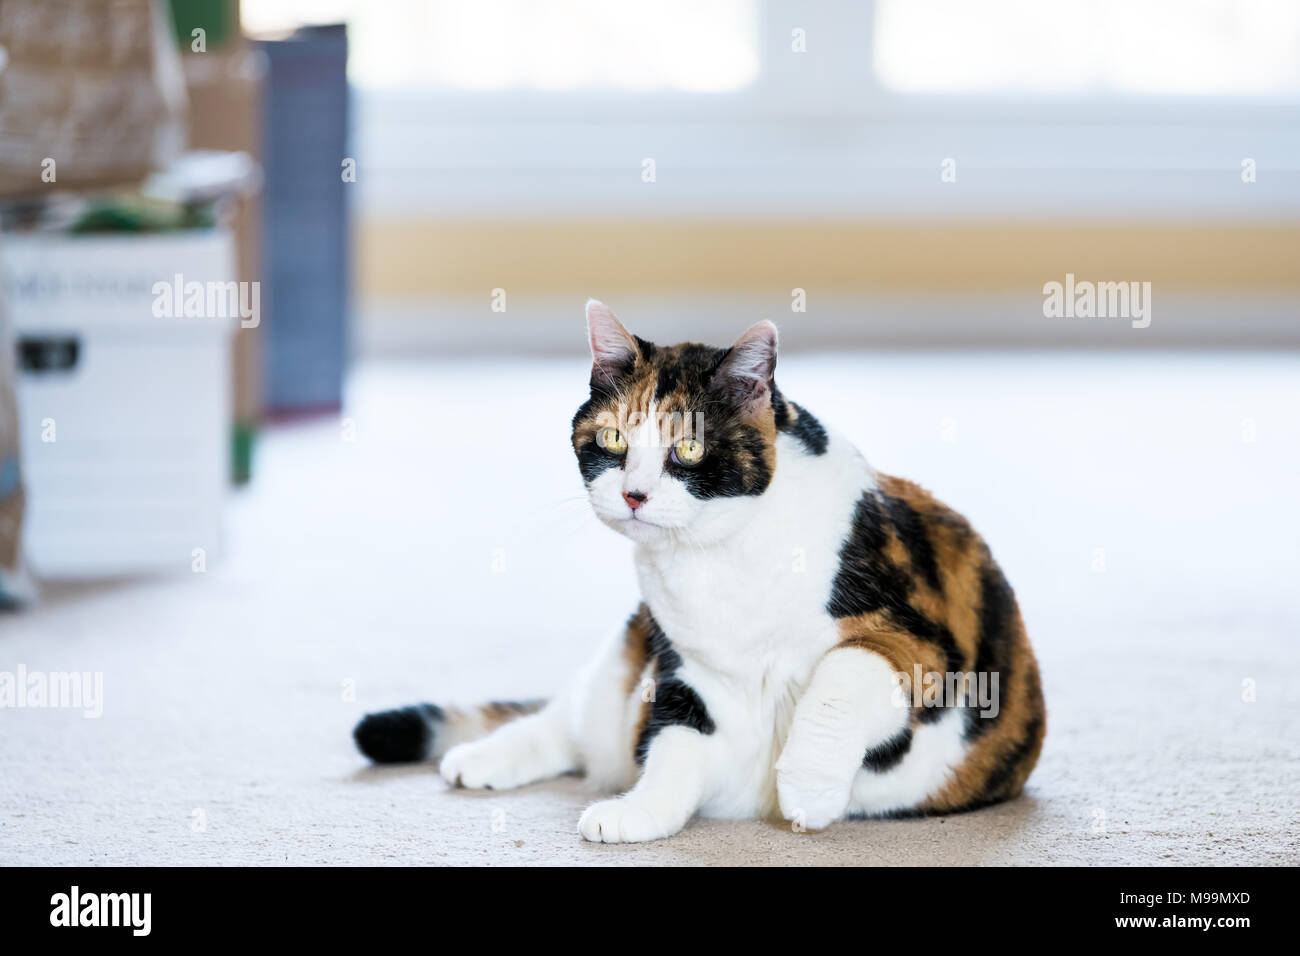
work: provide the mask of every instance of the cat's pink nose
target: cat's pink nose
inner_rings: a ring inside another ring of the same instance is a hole
[[[642,492],[636,491],[626,491],[621,494],[629,507],[634,511],[638,509],[647,499],[648,495]]]

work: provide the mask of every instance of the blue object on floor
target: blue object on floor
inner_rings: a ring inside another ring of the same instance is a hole
[[[347,33],[344,25],[303,27],[285,39],[259,42],[268,59],[264,139],[264,268],[268,286],[262,292],[268,315],[264,359],[266,408],[272,415],[340,407],[348,347],[350,287],[349,183],[343,182],[342,165],[348,153]]]

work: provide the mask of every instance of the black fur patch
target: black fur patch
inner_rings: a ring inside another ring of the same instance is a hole
[[[431,753],[434,732],[433,724],[444,720],[444,712],[435,704],[423,704],[366,715],[353,731],[354,740],[362,753],[376,763],[414,762],[424,759]]]
[[[884,772],[898,765],[910,750],[913,737],[912,729],[908,727],[898,734],[881,744],[866,751],[862,763],[865,768],[874,772]]]
[[[610,467],[621,467],[623,458],[600,447],[594,439],[590,439],[576,450],[579,466],[584,482],[589,483]],[[591,397],[576,411],[571,423],[571,429],[575,431],[579,423],[614,394],[613,390],[599,386],[593,374]]]
[[[771,401],[774,414],[774,422],[778,430],[785,430],[791,422],[790,402],[786,400],[781,392],[777,389],[773,382]]]
[[[932,544],[920,515],[902,498],[884,495],[883,498],[896,533],[908,552],[914,572],[923,576],[931,587],[938,592],[942,591],[941,579]]]
[[[658,351],[658,347],[652,343],[638,336],[632,335],[640,351],[643,361],[652,361]]]
[[[1031,756],[1043,725],[1042,713],[1034,716],[1025,729],[1023,738],[1008,752],[1000,756],[997,766],[990,774],[984,785],[983,792],[988,798],[995,799],[1006,797],[1005,791],[1024,761]]]
[[[974,667],[975,673],[999,673],[998,693],[1002,698],[1007,694],[1011,675],[1010,665],[1014,638],[1013,627],[1016,616],[1015,600],[1011,587],[998,567],[989,560],[980,572],[981,605],[979,615],[978,642]],[[995,716],[981,718],[977,704],[967,708],[965,736],[969,739],[976,738],[995,725],[1001,714],[1001,707]]]
[[[818,456],[826,453],[828,442],[827,434],[823,426],[811,413],[794,403],[782,401],[783,406],[787,405],[794,410],[797,416],[791,420],[791,416],[786,413],[784,425],[779,417],[777,421],[778,430],[797,438],[809,454]]]
[[[840,567],[833,582],[827,610],[835,619],[883,611],[896,626],[924,640],[939,646],[945,657],[946,669],[952,673],[964,670],[962,653],[953,635],[946,626],[929,619],[911,603],[912,583],[910,576],[887,559],[884,552],[889,540],[886,514],[878,497],[872,491],[866,491],[856,505],[851,531],[840,550]],[[935,722],[945,714],[945,708],[922,708],[917,717],[924,723]]]
[[[582,445],[577,452],[579,467],[584,482],[589,483],[593,481],[605,471],[611,468],[622,467],[623,461],[623,456],[615,454],[603,448],[594,440],[590,440]]]
[[[827,610],[833,617],[840,618],[870,613],[888,605],[891,598],[906,598],[909,585],[904,572],[885,561],[884,550],[888,542],[888,535],[879,501],[869,490],[860,497],[855,507],[851,530],[840,551],[840,565],[833,583]]]
[[[700,499],[707,499],[761,494],[770,482],[772,474],[765,457],[766,445],[762,436],[753,426],[731,424],[721,436],[716,429],[710,431],[706,420],[706,446],[708,450],[702,462],[692,467],[678,466],[669,459],[665,467],[668,473],[681,480],[691,495]]]
[[[656,382],[655,399],[660,401],[667,395],[679,389],[693,395],[701,395],[708,391],[717,369],[730,350],[689,343],[682,345],[672,361],[664,361],[659,365]]]
[[[716,727],[703,701],[695,690],[675,676],[683,662],[654,618],[647,612],[646,655],[656,661],[655,676],[655,696],[648,719],[642,729],[636,744],[635,758],[638,765],[644,765],[651,743],[661,730],[674,725],[686,726],[706,735],[714,734]]]

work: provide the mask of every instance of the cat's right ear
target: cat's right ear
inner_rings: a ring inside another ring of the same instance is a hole
[[[593,360],[592,383],[611,384],[622,373],[634,364],[639,356],[639,348],[635,338],[621,323],[610,309],[599,301],[592,299],[587,302],[586,313],[589,339]]]

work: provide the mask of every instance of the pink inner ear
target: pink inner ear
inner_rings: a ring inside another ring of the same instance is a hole
[[[595,364],[606,369],[624,365],[638,353],[634,339],[607,306],[595,300],[589,300],[586,311],[591,350]]]
[[[732,400],[748,410],[756,409],[769,399],[771,379],[775,368],[777,344],[777,330],[771,322],[763,321],[750,328],[735,342],[715,376],[714,382],[725,390]]]
[[[726,363],[729,378],[748,379],[765,386],[773,374],[777,348],[777,334],[775,326],[769,322],[761,322],[747,330],[735,343]]]

